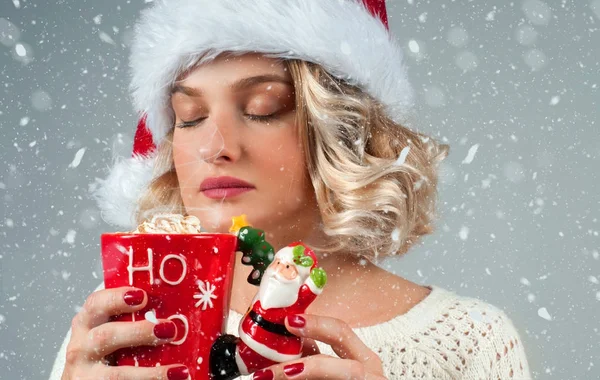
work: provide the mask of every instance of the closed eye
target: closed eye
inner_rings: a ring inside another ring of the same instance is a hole
[[[187,128],[196,126],[202,122],[207,119],[207,117],[203,117],[198,119],[190,121],[182,121],[182,123],[175,125],[175,127],[180,128]]]

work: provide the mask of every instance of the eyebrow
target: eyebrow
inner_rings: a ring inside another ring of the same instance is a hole
[[[272,82],[277,82],[289,85],[292,85],[292,82],[286,78],[278,75],[260,75],[256,76],[244,78],[235,82],[228,87],[234,91],[241,91],[249,88],[253,86],[261,83]],[[171,94],[182,93],[188,96],[193,97],[199,97],[203,96],[203,91],[197,88],[190,87],[179,84],[175,84],[171,90]]]

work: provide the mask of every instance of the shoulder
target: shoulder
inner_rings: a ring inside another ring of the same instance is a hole
[[[503,378],[530,379],[529,370],[521,336],[510,318],[501,308],[476,298],[463,296],[437,286],[431,286],[432,291],[429,295],[405,314],[397,317],[388,323],[382,324],[369,331],[361,331],[361,335],[370,340],[372,346],[378,346],[379,352],[387,366],[395,371],[439,378],[487,378],[493,373]],[[418,369],[413,366],[416,360],[420,364]],[[371,341],[376,335],[381,338]]]

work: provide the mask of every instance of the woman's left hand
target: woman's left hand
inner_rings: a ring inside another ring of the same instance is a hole
[[[286,318],[286,327],[292,333],[305,339],[305,344],[311,340],[320,341],[331,346],[332,350],[337,354],[339,358],[321,354],[316,351],[313,355],[304,357],[296,361],[274,365],[254,373],[253,378],[258,380],[279,379],[363,379],[371,380],[384,379],[382,362],[378,355],[368,348],[344,321],[334,318],[305,314],[290,317]],[[314,344],[314,349],[318,350]]]

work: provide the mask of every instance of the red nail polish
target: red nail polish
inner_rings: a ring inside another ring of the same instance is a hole
[[[153,331],[155,336],[160,339],[170,339],[175,337],[177,332],[175,324],[172,322],[163,322],[165,323],[160,323],[154,326],[154,327]]]
[[[306,320],[302,317],[298,315],[294,315],[290,317],[288,315],[288,323],[291,327],[300,328],[304,327],[306,323]]]
[[[142,304],[144,299],[144,292],[141,290],[129,290],[131,291],[127,291],[124,295],[124,300],[127,305],[132,306],[136,306]]]
[[[267,369],[263,370],[261,370],[254,373],[252,379],[255,380],[272,380],[274,377],[273,373],[271,370]]]
[[[189,378],[189,372],[186,366],[181,366],[179,367],[170,368],[167,372],[167,376],[168,380],[185,380]]]
[[[304,369],[304,363],[295,363],[288,365],[284,366],[283,370],[286,375],[288,376],[292,376],[300,374]]]

